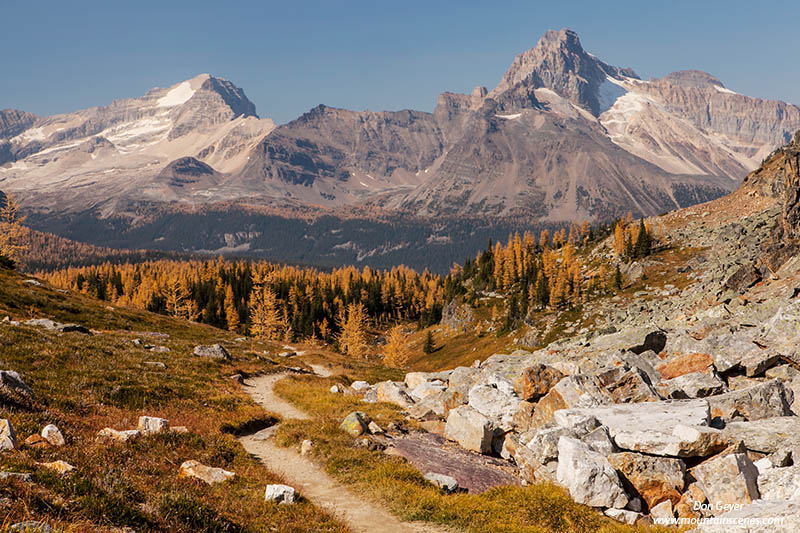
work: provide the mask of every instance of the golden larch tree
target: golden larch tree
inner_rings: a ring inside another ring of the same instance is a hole
[[[347,310],[346,317],[341,325],[341,329],[338,339],[340,351],[352,357],[359,358],[366,358],[368,349],[366,329],[366,315],[365,308],[361,302],[349,304]]]
[[[0,202],[0,255],[10,260],[15,261],[20,259],[20,254],[26,249],[23,243],[24,231],[23,224],[25,217],[20,214],[20,206],[12,195],[6,195]]]
[[[387,335],[387,342],[384,348],[383,360],[385,365],[394,368],[403,368],[407,365],[410,354],[410,350],[407,341],[407,336],[402,326],[398,324],[391,328]]]

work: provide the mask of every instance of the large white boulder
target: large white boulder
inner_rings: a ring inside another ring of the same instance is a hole
[[[559,439],[558,448],[558,458],[557,481],[568,489],[571,496],[576,502],[595,507],[608,507],[622,509],[628,504],[629,498],[623,488],[617,473],[605,456],[592,450],[585,444],[579,440],[564,436]]]
[[[470,406],[460,406],[450,411],[446,422],[444,435],[447,439],[455,441],[465,449],[487,454],[491,452],[492,434],[491,423],[488,418]]]
[[[295,496],[295,489],[289,486],[280,484],[272,484],[266,486],[265,497],[265,501],[271,501],[280,504],[293,504]]]
[[[47,442],[53,446],[57,446],[57,447],[65,445],[65,440],[61,432],[58,427],[52,424],[49,424],[42,429],[41,435]]]
[[[485,416],[490,419],[495,426],[505,429],[509,429],[512,427],[513,419],[515,413],[519,407],[520,401],[513,392],[511,394],[493,385],[489,385],[480,384],[472,387],[469,392],[469,398],[468,405]]]

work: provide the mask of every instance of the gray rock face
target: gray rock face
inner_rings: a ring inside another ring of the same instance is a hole
[[[469,406],[461,406],[449,411],[445,428],[445,437],[456,442],[464,448],[484,454],[491,453],[492,435],[491,423],[488,418]]]
[[[725,421],[742,420],[757,420],[766,418],[786,416],[792,414],[784,386],[780,380],[773,380],[747,388],[733,391],[721,395],[708,397],[712,417],[721,419]]]
[[[568,437],[561,437],[558,444],[558,463],[557,476],[558,482],[568,488],[571,496],[576,502],[595,507],[611,507],[621,509],[628,505],[629,499],[623,488],[616,471],[602,454],[595,452],[579,440]]]
[[[731,441],[742,441],[749,450],[765,453],[775,453],[782,449],[800,448],[800,417],[794,416],[782,416],[772,418],[760,419],[752,421],[739,421],[729,422],[723,430],[724,437]]]
[[[202,345],[195,347],[193,353],[197,356],[215,359],[230,360],[231,356],[223,346],[218,344],[204,346]]]

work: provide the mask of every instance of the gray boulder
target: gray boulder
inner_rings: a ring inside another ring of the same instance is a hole
[[[749,503],[759,498],[757,481],[759,474],[757,469],[745,453],[736,452],[725,455],[721,455],[708,460],[692,469],[692,474],[698,481],[709,502],[713,504],[710,510],[715,516],[725,511],[725,505],[734,506]]]
[[[455,478],[442,474],[430,472],[424,475],[424,478],[448,493],[456,492],[459,488],[459,484]]]
[[[590,449],[588,445],[576,439],[568,437],[561,437],[558,444],[558,458],[557,479],[560,484],[568,488],[571,496],[576,502],[595,507],[608,507],[622,509],[628,504],[629,498],[622,486],[621,482],[617,473],[605,456]]]
[[[215,359],[228,360],[232,359],[227,350],[221,344],[215,344],[213,345],[200,345],[195,347],[193,353],[197,356]]]
[[[746,388],[707,398],[711,411],[711,416],[716,419],[720,419],[726,422],[737,420],[754,420],[791,415],[792,413],[784,386],[780,380],[775,379]]]

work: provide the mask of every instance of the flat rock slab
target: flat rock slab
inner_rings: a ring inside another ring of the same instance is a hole
[[[707,401],[702,398],[692,400],[679,400],[656,402],[647,402],[632,404],[618,404],[585,408],[569,409],[569,413],[595,417],[601,424],[607,427],[612,437],[619,433],[635,432],[644,429],[669,433],[679,424],[698,426],[707,426],[709,422],[709,406]]]
[[[800,417],[794,416],[782,416],[751,421],[735,422],[729,422],[723,430],[723,435],[730,440],[743,441],[747,449],[764,453],[773,453],[781,449],[787,449],[800,448]]]
[[[494,487],[506,485],[521,485],[521,479],[502,468],[509,468],[507,462],[468,451],[447,441],[438,435],[420,432],[389,440],[396,451],[422,473],[435,472],[447,475],[456,479],[460,487],[466,489],[471,493],[480,494]]]

